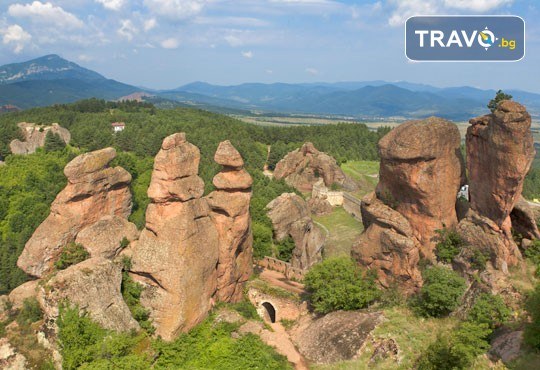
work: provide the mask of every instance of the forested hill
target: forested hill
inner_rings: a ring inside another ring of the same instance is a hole
[[[26,242],[36,228],[48,214],[50,204],[66,182],[62,170],[66,163],[79,153],[112,146],[120,152],[113,165],[121,165],[133,175],[132,190],[134,197],[134,206],[131,220],[141,227],[144,223],[145,208],[148,203],[146,192],[150,180],[153,158],[159,149],[163,138],[175,132],[185,132],[188,140],[201,149],[200,176],[205,180],[207,194],[212,190],[212,178],[219,170],[219,166],[212,160],[219,141],[229,139],[244,157],[247,169],[254,179],[252,205],[253,229],[257,256],[271,254],[272,228],[264,210],[266,204],[282,193],[294,191],[283,183],[270,180],[261,173],[267,158],[269,144],[272,149],[268,164],[271,168],[288,152],[299,147],[306,141],[311,141],[319,150],[329,153],[340,162],[348,160],[377,160],[376,143],[387,130],[371,131],[363,124],[342,124],[321,126],[265,127],[252,125],[218,114],[187,108],[160,110],[149,104],[141,104],[132,102],[116,103],[92,99],[68,105],[60,105],[0,115],[0,159],[5,158],[6,164],[0,168],[0,295],[21,284],[27,278],[16,266],[16,261]],[[66,148],[50,145],[34,154],[26,156],[9,156],[9,142],[18,136],[17,123],[23,121],[44,124],[56,122],[70,130],[72,137],[71,145]],[[126,129],[122,133],[112,134],[111,122],[122,121],[126,123]]]

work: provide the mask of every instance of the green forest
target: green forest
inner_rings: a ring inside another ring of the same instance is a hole
[[[229,117],[201,110],[182,108],[161,111],[150,104],[130,102],[120,103],[91,99],[67,105],[59,105],[0,115],[0,159],[5,159],[7,165],[0,168],[0,294],[4,294],[25,281],[25,274],[16,267],[16,261],[25,244],[35,229],[48,215],[50,204],[66,182],[62,168],[78,154],[111,146],[117,149],[118,155],[113,164],[122,166],[132,174],[133,211],[130,219],[141,229],[144,225],[145,210],[149,201],[146,194],[150,180],[154,157],[160,148],[163,138],[175,132],[185,132],[189,141],[201,149],[200,175],[205,181],[207,194],[213,190],[212,178],[221,168],[212,159],[220,141],[229,139],[243,156],[247,170],[254,180],[251,208],[255,243],[255,255],[259,257],[272,254],[272,232],[270,220],[266,216],[265,208],[268,203],[283,192],[295,191],[283,182],[270,180],[261,173],[267,160],[269,144],[272,148],[268,164],[272,168],[288,152],[299,147],[306,141],[311,141],[319,150],[327,152],[342,162],[349,160],[377,160],[377,143],[387,130],[370,131],[364,124],[342,124],[319,126],[272,127],[251,125]],[[56,122],[70,131],[72,136],[71,144],[65,148],[57,143],[53,136],[46,139],[46,147],[29,156],[9,156],[9,142],[20,135],[16,123],[24,121],[47,125]],[[125,131],[114,134],[111,128],[111,122],[126,122]]]

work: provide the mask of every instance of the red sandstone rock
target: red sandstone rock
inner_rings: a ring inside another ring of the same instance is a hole
[[[67,165],[64,172],[68,180],[67,186],[60,192],[51,206],[51,211],[48,217],[36,230],[26,245],[16,264],[28,274],[39,277],[52,270],[53,265],[62,247],[74,240],[81,230],[95,223],[104,216],[116,216],[127,219],[131,211],[131,197],[129,186],[131,175],[121,167],[111,168],[107,166],[116,154],[114,148],[107,148],[78,156]]]
[[[66,129],[58,125],[58,123],[54,123],[50,126],[42,126],[32,123],[20,122],[18,126],[22,134],[23,140],[15,139],[10,144],[10,149],[13,154],[27,154],[34,153],[36,149],[44,146],[45,142],[46,136],[49,131],[60,136],[61,139],[67,144],[69,144],[71,137],[70,132]]]
[[[510,215],[513,229],[524,238],[531,239],[540,239],[540,233],[537,226],[536,222],[536,218],[534,212],[532,208],[526,200],[522,196],[515,205]]]

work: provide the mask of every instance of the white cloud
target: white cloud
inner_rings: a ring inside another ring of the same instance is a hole
[[[231,34],[224,37],[225,40],[230,46],[235,47],[240,46],[244,44],[243,40],[239,37]]]
[[[120,10],[125,4],[127,2],[124,0],[94,0],[98,3],[102,4],[105,8],[116,11]]]
[[[152,18],[145,21],[144,22],[144,30],[147,32],[151,30],[157,26],[157,20],[154,18]]]
[[[269,69],[267,69],[266,68],[265,73],[270,75],[273,74],[273,70]]]
[[[197,17],[194,19],[194,23],[204,25],[224,26],[247,27],[265,27],[271,24],[269,22],[261,19],[250,17],[219,16],[221,17]]]
[[[94,58],[86,54],[81,54],[78,56],[78,60],[82,62],[88,62],[93,60]]]
[[[179,42],[177,39],[173,38],[169,38],[164,40],[163,40],[160,44],[162,48],[169,49],[174,49],[178,48],[179,44]]]
[[[123,37],[130,41],[133,39],[134,35],[138,33],[138,30],[134,25],[132,21],[128,19],[123,19],[125,20],[121,20],[121,26],[117,31],[118,34]]]
[[[13,17],[28,18],[35,22],[53,25],[56,27],[73,29],[76,28],[82,28],[85,24],[74,15],[66,11],[62,8],[49,3],[42,3],[39,1],[35,1],[30,4],[11,4],[8,9],[8,14]]]
[[[253,58],[253,52],[251,51],[242,51],[241,54],[244,58],[250,59]]]
[[[186,19],[194,16],[200,13],[209,1],[207,0],[144,0],[144,5],[154,13],[165,18],[180,20]]]
[[[319,73],[320,72],[316,69],[312,67],[309,67],[305,69],[305,72],[311,75],[318,75]]]
[[[24,30],[21,26],[16,24],[10,26],[6,29],[0,31],[3,35],[3,43],[6,45],[14,45],[14,52],[18,54],[23,50],[26,45],[30,42],[32,38],[30,34]]]
[[[498,8],[505,5],[509,5],[513,3],[513,0],[444,0],[444,5],[449,8],[453,8],[463,10],[469,10],[477,12],[483,12]]]

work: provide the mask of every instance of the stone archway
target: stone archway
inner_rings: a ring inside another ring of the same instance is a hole
[[[274,306],[269,302],[264,302],[263,301],[262,306],[265,310],[264,311],[264,318],[272,323],[275,323],[276,321],[276,311]]]

